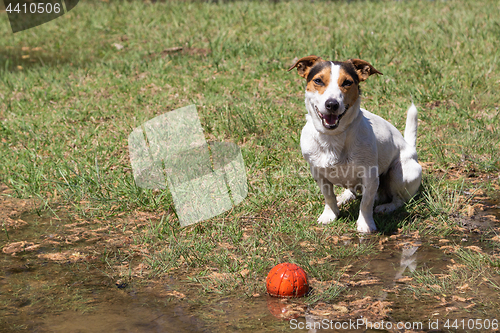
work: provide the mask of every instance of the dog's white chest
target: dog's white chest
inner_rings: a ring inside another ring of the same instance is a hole
[[[302,153],[305,159],[309,164],[314,178],[319,179],[325,178],[334,185],[346,188],[355,188],[358,184],[362,184],[364,178],[369,177],[378,176],[377,165],[372,163],[362,163],[368,156],[356,156],[355,151],[347,149],[345,134],[340,134],[336,136],[331,136],[326,140],[318,134],[311,122],[307,122],[302,131],[301,140],[301,147]],[[371,171],[370,167],[374,168]]]
[[[346,168],[350,167],[349,159],[345,151],[339,149],[316,146],[317,147],[306,147],[306,149],[302,149],[302,153],[305,159],[311,166],[324,169],[339,168]]]
[[[345,137],[342,134],[332,142],[322,140],[311,121],[309,117],[306,117],[308,121],[302,130],[300,143],[303,156],[310,165],[321,168],[330,168],[339,165],[345,165],[349,164],[349,157],[344,148]]]

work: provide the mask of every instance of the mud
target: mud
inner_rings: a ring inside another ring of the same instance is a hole
[[[0,218],[3,230],[0,236],[0,332],[269,332],[350,332],[473,331],[444,327],[451,320],[487,320],[500,319],[498,287],[500,283],[499,274],[488,275],[482,272],[472,272],[468,284],[458,260],[460,249],[498,256],[499,207],[496,201],[474,203],[475,219],[462,217],[466,221],[476,220],[482,223],[445,237],[413,233],[408,235],[372,236],[364,238],[346,237],[340,242],[371,242],[376,251],[344,266],[345,273],[336,283],[344,291],[331,302],[309,302],[310,297],[288,300],[277,299],[266,295],[241,296],[235,295],[202,294],[183,272],[173,273],[167,277],[152,277],[143,259],[149,250],[134,240],[133,235],[153,217],[141,212],[132,213],[130,217],[119,217],[111,224],[96,220],[89,221],[71,217],[36,213],[33,202],[8,198],[0,195]],[[359,319],[369,323],[422,323],[409,329],[373,329],[359,324]],[[311,278],[312,294],[323,292],[332,285]],[[416,272],[431,271],[435,279],[424,283]],[[431,329],[431,323],[436,323],[439,329]],[[8,192],[4,186],[0,190],[4,195]],[[353,321],[359,325],[354,330]]]

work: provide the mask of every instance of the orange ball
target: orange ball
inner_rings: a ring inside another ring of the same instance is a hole
[[[302,297],[308,292],[309,288],[307,280],[307,275],[304,270],[295,264],[289,263],[281,263],[272,268],[267,277],[266,282],[267,291],[269,295],[277,297]]]

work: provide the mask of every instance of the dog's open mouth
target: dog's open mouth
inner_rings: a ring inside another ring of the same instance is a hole
[[[332,115],[334,114],[325,115],[320,112],[316,106],[315,105],[315,109],[318,115],[322,121],[323,126],[327,129],[333,129],[337,128],[340,122],[340,120],[345,114],[349,108],[349,105],[346,105],[343,113],[339,115]]]

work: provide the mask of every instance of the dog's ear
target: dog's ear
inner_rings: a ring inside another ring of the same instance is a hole
[[[310,55],[302,58],[298,60],[295,64],[288,69],[288,71],[290,71],[296,67],[299,75],[304,78],[306,78],[309,73],[310,69],[317,63],[323,61],[323,59],[319,57],[314,55]]]
[[[370,75],[377,74],[383,75],[382,73],[377,70],[369,63],[363,60],[359,59],[350,59],[349,61],[353,64],[356,70],[359,80],[360,81],[365,81]]]

